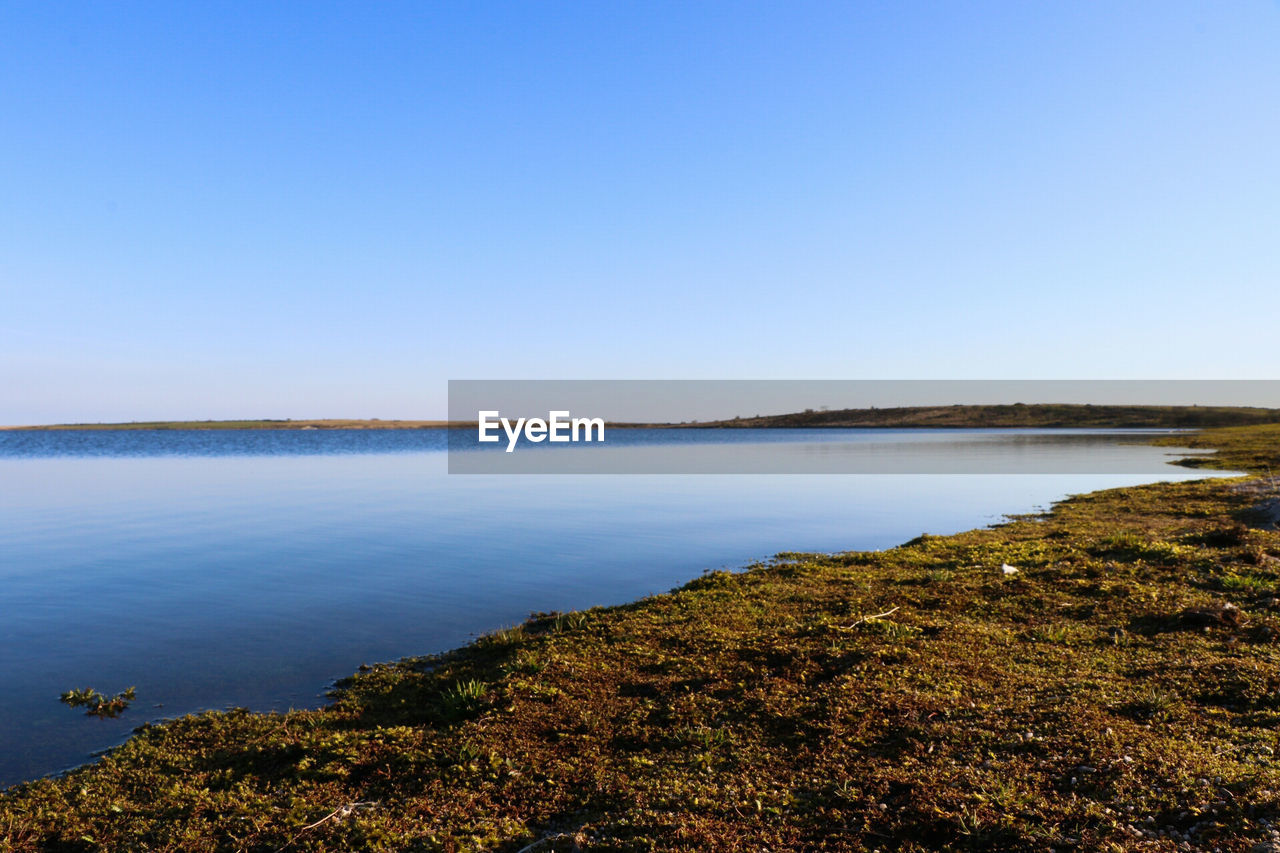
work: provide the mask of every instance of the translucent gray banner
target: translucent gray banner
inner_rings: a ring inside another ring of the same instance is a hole
[[[461,474],[769,474],[1110,473],[1139,474],[1168,472],[1170,462],[1185,456],[1185,449],[1152,445],[1153,437],[1191,428],[1280,421],[1280,380],[1169,381],[983,380],[454,380],[449,382],[449,472]]]

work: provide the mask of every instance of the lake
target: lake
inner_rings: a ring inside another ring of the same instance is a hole
[[[420,430],[326,430],[0,431],[0,786],[61,771],[120,741],[143,722],[205,709],[243,706],[258,710],[319,706],[328,685],[366,663],[442,651],[488,631],[522,622],[531,611],[567,610],[624,602],[672,588],[709,569],[738,568],[781,551],[831,551],[887,548],[924,532],[944,534],[1000,521],[1005,514],[1035,511],[1068,494],[1152,481],[1203,478],[1212,474],[1167,465],[1172,449],[1150,447],[1134,432],[867,430],[618,430],[628,471],[640,452],[687,464],[695,445],[721,455],[736,446],[768,471],[805,461],[804,474],[690,475],[675,473],[537,476],[450,475],[446,430]],[[119,720],[95,720],[58,703],[60,692],[85,685],[112,694],[134,684],[138,700]],[[898,459],[888,473],[828,474],[823,459]]]

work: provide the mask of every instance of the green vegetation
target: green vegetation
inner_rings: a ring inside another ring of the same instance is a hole
[[[1084,405],[1076,404],[1012,404],[1008,405],[964,405],[813,411],[703,423],[698,427],[764,427],[787,428],[813,427],[948,428],[1202,428],[1280,423],[1280,409],[1244,407]]]
[[[447,654],[368,667],[337,685],[328,708],[282,714],[208,713],[143,727],[132,740],[86,768],[13,788],[0,798],[0,849],[84,851],[553,850],[1271,850],[1271,827],[1280,821],[1280,597],[1280,539],[1269,508],[1280,491],[1266,476],[1118,489],[1074,497],[1047,514],[953,536],[923,536],[890,551],[825,555],[788,554],[740,573],[710,572],[670,594],[619,607],[536,617]],[[1280,426],[1206,432],[1193,440],[1221,452],[1199,464],[1280,468]]]
[[[86,715],[108,718],[118,717],[136,699],[135,688],[131,686],[121,693],[108,697],[91,688],[75,689],[63,693],[59,699],[71,708],[85,708]]]

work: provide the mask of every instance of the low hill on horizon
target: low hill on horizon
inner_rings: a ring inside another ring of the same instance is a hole
[[[1280,423],[1280,409],[1252,407],[1061,404],[1017,404],[998,405],[960,405],[829,410],[806,410],[802,412],[690,424],[699,427],[762,428],[891,428],[1089,428],[1200,428]]]

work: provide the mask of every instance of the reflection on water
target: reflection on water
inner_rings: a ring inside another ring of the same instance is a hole
[[[1150,435],[1170,432],[1045,429],[679,429],[612,429],[605,443],[554,444],[521,440],[509,450],[507,441],[479,444],[474,429],[449,430],[449,472],[453,474],[906,474],[1162,474],[1176,450],[1150,445]]]
[[[360,664],[454,647],[480,632],[519,622],[532,610],[563,610],[620,602],[672,588],[708,568],[737,567],[784,549],[826,551],[888,547],[923,532],[944,533],[998,521],[1004,513],[1030,511],[1066,494],[1153,480],[1152,474],[649,476],[474,477],[447,475],[443,430],[0,433],[0,679],[0,784],[61,770],[120,740],[144,720],[237,704],[259,709],[318,705],[325,687]],[[57,703],[60,691],[88,685],[111,694],[133,684],[139,689],[136,705],[118,720],[92,720]],[[780,454],[843,452],[835,430],[816,441],[790,430],[767,439]],[[1118,472],[1135,469],[1120,456],[1166,451],[1105,440]],[[942,447],[943,437],[914,431],[897,446]],[[1204,477],[1205,473],[1165,466],[1165,479]],[[1096,443],[1062,445],[1083,456],[1100,452]],[[864,430],[848,441],[887,440]]]

